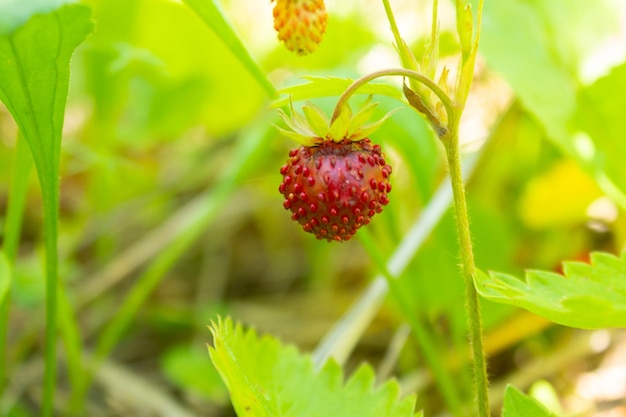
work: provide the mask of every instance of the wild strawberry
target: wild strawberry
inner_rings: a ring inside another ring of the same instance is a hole
[[[274,27],[278,33],[278,39],[284,42],[286,47],[299,55],[305,55],[314,52],[321,41],[326,28],[327,20],[327,14],[323,0],[276,0],[276,4],[273,10],[274,22]]]
[[[343,241],[350,239],[361,226],[369,223],[371,218],[388,204],[388,194],[391,190],[389,179],[392,169],[385,161],[379,145],[373,145],[369,138],[356,141],[344,140],[340,142],[325,140],[314,146],[302,146],[290,152],[290,160],[280,169],[284,179],[279,188],[285,198],[283,206],[292,212],[292,219],[298,221],[306,232],[310,232],[320,239]]]
[[[389,203],[388,195],[392,188],[389,179],[392,169],[386,162],[380,146],[371,142],[366,136],[376,129],[389,115],[375,123],[359,126],[371,116],[376,105],[368,101],[352,119],[349,108],[329,126],[325,114],[309,103],[303,107],[306,118],[292,110],[292,119],[281,112],[283,118],[291,130],[279,129],[286,135],[300,141],[304,145],[290,151],[287,163],[279,170],[284,178],[278,189],[284,197],[283,207],[292,212],[292,219],[300,223],[304,231],[312,233],[319,239],[339,241],[349,240],[361,226],[368,224],[373,216]]]

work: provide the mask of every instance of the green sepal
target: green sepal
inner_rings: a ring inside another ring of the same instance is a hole
[[[457,31],[460,43],[462,55],[464,59],[471,53],[473,40],[473,17],[470,3],[462,6],[457,1]]]
[[[422,58],[422,72],[431,79],[434,79],[438,67],[440,46],[439,45],[439,24],[437,24],[435,31],[436,35],[427,46]],[[412,79],[410,79],[410,84],[413,89],[419,89],[424,92],[429,91],[422,85],[416,82]]]
[[[372,96],[370,95],[366,101],[352,118],[348,131],[349,136],[354,133],[368,121],[373,115],[378,103],[372,103]]]
[[[338,142],[348,137],[348,131],[351,125],[352,113],[350,106],[346,105],[339,114],[337,118],[333,121],[331,123],[330,129],[328,135],[328,139]]]
[[[380,119],[374,122],[364,125],[357,129],[357,131],[349,135],[348,139],[353,141],[357,141],[363,139],[367,137],[379,128],[392,114],[401,109],[402,108],[396,108],[388,113]]]
[[[311,102],[307,102],[303,107],[303,111],[311,129],[318,137],[323,138],[328,134],[329,130],[329,120],[325,113]]]
[[[282,128],[278,126],[274,125],[274,126],[282,135],[295,141],[302,145],[309,146],[312,144],[313,140],[311,137],[307,137],[298,133],[288,130]]]
[[[314,136],[313,132],[307,125],[300,122],[293,117],[289,117],[282,109],[278,109],[278,113],[281,118],[292,132],[291,133],[304,137],[304,138]]]
[[[314,134],[313,131],[307,122],[307,119],[295,110],[293,106],[293,102],[290,102],[291,119],[298,132],[305,132],[305,134],[309,136]]]

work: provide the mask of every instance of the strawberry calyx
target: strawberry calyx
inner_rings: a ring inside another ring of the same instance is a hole
[[[340,142],[345,141],[359,141],[367,137],[377,130],[397,109],[387,113],[377,121],[367,123],[373,115],[378,103],[372,101],[372,96],[370,96],[355,114],[349,105],[345,105],[341,112],[335,120],[330,120],[322,110],[311,102],[307,102],[302,108],[303,114],[298,113],[290,102],[291,116],[287,115],[282,109],[278,109],[279,114],[288,129],[285,129],[277,126],[277,128],[284,136],[288,137],[305,146],[312,146],[324,141]]]

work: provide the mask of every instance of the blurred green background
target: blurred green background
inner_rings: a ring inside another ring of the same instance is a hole
[[[378,272],[358,238],[343,244],[321,242],[301,230],[281,205],[279,169],[293,144],[272,127],[279,120],[270,105],[273,100],[222,40],[182,2],[161,0],[85,0],[92,8],[95,31],[74,55],[62,153],[60,241],[61,273],[78,317],[86,354],[108,339],[113,350],[88,395],[87,415],[176,415],[150,402],[155,395],[186,415],[231,415],[227,396],[205,352],[211,337],[205,325],[222,313],[311,351]],[[622,125],[626,107],[626,5],[621,1],[543,0],[487,0],[475,83],[462,126],[463,152],[478,161],[468,182],[471,224],[478,267],[521,275],[528,267],[558,271],[562,259],[585,260],[592,249],[620,253],[626,238],[626,143]],[[276,89],[306,82],[301,76],[355,77],[377,69],[399,65],[381,3],[377,1],[327,1],[330,22],[319,50],[307,58],[295,56],[278,43],[272,24],[272,4],[268,1],[223,0],[224,11],[247,48]],[[568,415],[597,415],[598,401],[623,402],[623,398],[586,397],[579,389],[581,377],[601,370],[613,350],[580,348],[582,338],[602,337],[624,350],[623,332],[582,332],[553,325],[515,308],[484,302],[485,326],[494,388],[515,376],[524,390],[537,379],[546,377],[557,391]],[[432,132],[416,112],[392,98],[376,96],[381,113],[403,106],[371,139],[381,144],[394,168],[390,206],[367,227],[384,259],[388,259],[420,217],[446,177],[442,150]],[[442,216],[398,279],[402,289],[433,337],[466,397],[471,392],[467,371],[456,371],[466,334],[454,221],[450,210],[442,210]],[[13,290],[8,352],[11,378],[3,400],[13,416],[28,416],[37,408],[44,298],[42,227],[39,186],[32,173]],[[441,411],[442,403],[429,379],[419,380],[425,364],[414,341],[409,338],[400,350],[392,372],[432,416]],[[403,319],[392,300],[377,314],[347,364],[349,370],[364,360],[379,365]],[[392,1],[400,29],[415,52],[424,51],[430,27],[430,4],[423,0]],[[17,130],[5,107],[0,107],[0,217],[6,212]],[[456,69],[456,43],[451,2],[441,3],[441,64]],[[140,304],[118,337],[104,331],[131,293]],[[330,113],[336,97],[313,100]],[[545,364],[543,373],[529,366],[538,361]],[[61,404],[68,386],[60,384]],[[136,386],[154,391],[132,391]]]

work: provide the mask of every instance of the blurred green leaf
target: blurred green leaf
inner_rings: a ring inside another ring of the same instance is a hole
[[[290,96],[293,101],[304,100],[314,98],[332,96],[339,96],[352,84],[353,80],[348,78],[330,77],[305,76],[304,79],[309,82],[284,88],[278,91],[278,94],[284,96],[276,100],[272,103],[272,107],[281,107],[289,104]],[[358,90],[357,94],[378,94],[387,96],[401,100],[402,96],[401,92],[398,88],[388,84],[376,83],[369,83]]]
[[[525,280],[521,280],[513,276],[497,272],[486,273],[478,270],[475,280],[478,292],[484,297],[492,301],[519,306],[557,323],[573,327],[581,328],[626,327],[626,252],[619,258],[609,254],[597,252],[591,255],[591,264],[579,262],[567,262],[563,264],[564,275],[553,272],[532,270],[526,272]]]
[[[612,183],[619,187],[622,193],[626,193],[626,171],[624,167],[624,157],[626,153],[626,145],[623,119],[626,106],[626,98],[622,92],[626,90],[626,63],[615,68],[606,76],[599,79],[593,84],[581,90],[578,96],[578,107],[573,121],[574,127],[583,131],[591,141],[592,145],[582,149],[587,149],[589,153],[583,156],[592,161],[593,166],[596,170],[596,176],[605,173]],[[583,137],[578,137],[579,141],[590,143]]]
[[[626,208],[626,182],[622,182],[624,174],[616,174],[609,163],[603,161],[603,155],[594,155],[593,148],[603,149],[609,139],[605,139],[597,129],[591,129],[589,139],[581,138],[572,128],[581,112],[587,111],[588,105],[577,106],[577,98],[585,61],[592,49],[600,43],[617,28],[616,14],[608,1],[595,1],[592,8],[587,0],[557,1],[546,2],[537,0],[527,1],[514,0],[506,2],[486,2],[481,49],[491,67],[501,74],[509,83],[527,111],[539,120],[545,129],[549,138],[565,153],[576,158],[579,164],[592,173],[603,191]]]
[[[217,34],[233,53],[250,72],[270,97],[274,97],[275,91],[273,86],[268,80],[263,71],[254,60],[244,45],[218,4],[217,0],[184,0],[185,3]],[[208,49],[205,53],[212,53]]]
[[[179,346],[168,351],[161,360],[162,367],[164,372],[169,379],[182,388],[192,390],[214,401],[223,402],[228,398],[226,389],[222,382],[218,373],[204,351],[190,348],[186,346]]]
[[[370,366],[361,366],[344,384],[342,369],[331,359],[320,371],[315,371],[310,358],[301,354],[292,346],[284,346],[270,336],[259,337],[253,330],[244,331],[241,325],[234,325],[229,318],[211,326],[215,347],[210,349],[211,359],[227,385],[236,411],[241,416],[297,416],[301,417],[334,416],[407,416],[422,415],[414,413],[415,399],[412,395],[399,401],[399,387],[396,382],[386,382],[374,390],[375,375]]]
[[[129,74],[131,88],[128,102],[124,110],[125,117],[119,121],[122,143],[133,143],[145,136],[153,140],[165,133],[179,134],[184,127],[188,129],[201,123],[210,137],[221,137],[234,133],[258,115],[260,110],[266,107],[266,92],[255,77],[240,60],[203,21],[197,18],[192,10],[179,3],[163,0],[142,3],[138,13],[141,17],[138,21],[132,41],[133,46],[148,50],[164,64],[162,71],[135,71]],[[164,31],[163,26],[176,27],[176,31]],[[179,108],[171,114],[164,114],[178,104]],[[166,120],[157,120],[162,115]]]
[[[9,265],[8,261],[3,251],[0,251],[0,304],[1,306],[8,291],[11,285],[12,276]]]
[[[508,385],[505,392],[503,408],[502,413],[502,417],[557,417],[555,415],[534,399],[527,396],[516,388],[511,385]]]
[[[485,6],[480,49],[487,58],[489,65],[503,76],[509,83],[528,111],[535,115],[544,125],[553,140],[566,147],[567,134],[566,127],[575,106],[576,82],[569,68],[565,67],[553,52],[554,38],[547,27],[541,8],[533,1],[512,0],[505,2],[486,2]],[[567,2],[557,2],[564,8],[569,6]],[[579,29],[586,31],[586,26]]]

